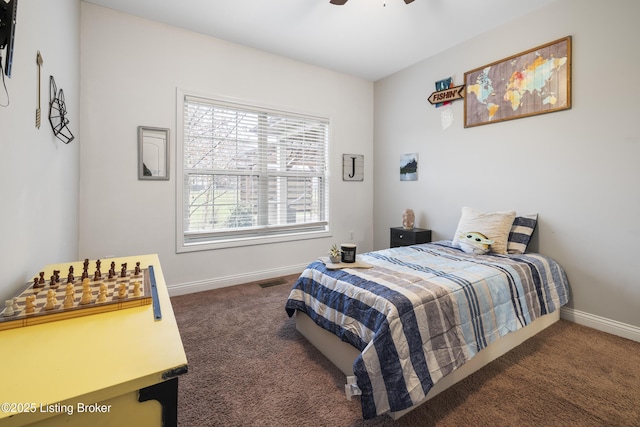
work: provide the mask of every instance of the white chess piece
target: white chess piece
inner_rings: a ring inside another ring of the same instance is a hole
[[[6,300],[5,303],[6,307],[3,313],[3,316],[10,316],[14,314],[13,305],[13,301],[11,300]]]
[[[133,284],[134,290],[134,296],[137,297],[141,296],[141,291],[140,286],[141,288],[141,284],[139,281],[135,281]]]
[[[118,298],[126,298],[127,296],[127,285],[124,283],[120,283],[119,286],[118,294]]]
[[[104,302],[108,299],[106,298],[107,292],[107,286],[103,283],[101,283],[100,286],[98,301],[99,302]]]
[[[80,303],[81,304],[85,305],[90,303],[92,299],[92,292],[90,288],[90,281],[88,278],[84,278],[82,282],[82,286],[83,290]]]
[[[26,306],[25,311],[27,314],[31,314],[35,312],[35,299],[36,299],[35,295],[29,295],[25,298],[26,302]]]
[[[52,310],[55,308],[56,300],[56,294],[54,290],[50,289],[47,293],[47,302],[46,300],[45,310]]]
[[[66,291],[65,298],[63,303],[63,307],[66,308],[72,308],[74,303],[74,288],[72,284],[69,282],[66,286]]]

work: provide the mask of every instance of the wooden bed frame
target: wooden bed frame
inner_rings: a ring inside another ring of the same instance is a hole
[[[397,419],[426,402],[428,400],[455,384],[522,343],[559,320],[560,316],[560,309],[555,312],[542,316],[520,330],[511,333],[493,342],[465,364],[440,380],[432,388],[424,399],[414,406],[402,411],[388,413],[393,419]],[[356,348],[345,342],[341,341],[338,337],[316,325],[306,314],[296,310],[296,329],[313,345],[347,376],[353,376],[353,363],[360,353]]]

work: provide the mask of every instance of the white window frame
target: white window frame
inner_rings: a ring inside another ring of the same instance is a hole
[[[185,197],[184,182],[186,178],[184,168],[184,106],[186,97],[200,98],[211,101],[263,110],[267,112],[282,113],[298,116],[305,116],[328,121],[328,132],[329,142],[326,155],[327,169],[324,176],[327,181],[325,203],[329,205],[330,167],[329,163],[330,159],[331,119],[327,115],[292,112],[282,108],[277,108],[231,98],[202,94],[177,88],[176,115],[177,119],[176,132],[176,252],[178,253],[217,249],[309,239],[331,237],[330,222],[330,206],[325,207],[325,220],[307,227],[302,226],[291,229],[287,227],[271,227],[267,230],[262,230],[253,234],[245,233],[223,232],[199,233],[185,232],[184,227],[185,215],[183,197]]]

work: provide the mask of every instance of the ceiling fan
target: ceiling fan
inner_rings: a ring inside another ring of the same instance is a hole
[[[343,5],[349,0],[330,0],[330,3],[336,5]],[[414,1],[415,0],[404,0],[405,4],[408,4]]]

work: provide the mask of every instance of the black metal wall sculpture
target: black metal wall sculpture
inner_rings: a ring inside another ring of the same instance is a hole
[[[64,94],[62,89],[58,90],[53,76],[50,76],[50,100],[49,104],[50,108],[49,113],[49,119],[54,135],[59,139],[66,144],[70,143],[75,138],[68,127],[69,121],[66,117],[67,110],[66,109]]]

